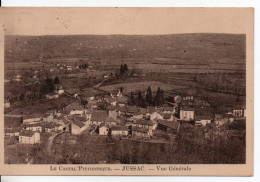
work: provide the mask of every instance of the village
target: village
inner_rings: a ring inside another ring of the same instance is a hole
[[[85,95],[78,89],[63,89],[63,85],[55,83],[54,86],[54,92],[45,94],[45,99],[54,101],[59,98],[70,97],[74,101],[62,108],[49,110],[43,114],[37,114],[33,113],[19,117],[19,125],[14,127],[5,127],[5,138],[16,138],[13,143],[17,145],[25,144],[28,145],[36,145],[45,142],[50,151],[53,144],[53,140],[64,133],[73,136],[85,135],[100,136],[150,142],[174,142],[179,135],[180,129],[188,125],[195,127],[203,128],[203,140],[212,140],[217,137],[222,137],[229,140],[235,137],[240,137],[245,135],[245,131],[240,131],[231,126],[241,122],[245,124],[246,111],[245,107],[234,108],[223,113],[216,113],[214,109],[207,100],[195,95],[173,95],[173,102],[163,101],[157,106],[153,106],[149,104],[145,106],[132,103],[134,95],[140,97],[140,93],[135,94],[131,92],[131,96],[124,94],[123,88],[107,92],[101,91],[95,86],[96,93]],[[150,91],[150,85],[146,92],[142,94],[144,98],[149,99],[147,96]],[[5,104],[5,108],[9,108],[11,103],[6,100]],[[21,79],[20,75],[15,79]],[[103,79],[110,77],[105,75]]]

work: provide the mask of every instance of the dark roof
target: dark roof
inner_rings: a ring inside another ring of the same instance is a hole
[[[128,131],[130,130],[126,127],[122,126],[113,126],[115,127],[111,127],[112,132],[113,130],[116,131]]]
[[[151,114],[152,113],[156,112],[156,111],[155,107],[149,106],[147,106],[147,112]]]
[[[29,114],[31,115],[22,116],[23,119],[28,119],[37,118],[41,118],[45,115],[43,114]]]
[[[26,130],[23,131],[18,135],[22,136],[31,137],[36,133],[34,131]]]
[[[175,109],[172,107],[163,107],[163,111],[173,111]]]
[[[23,127],[16,127],[14,128],[8,128],[4,130],[6,134],[7,133],[10,133],[21,132],[22,128]]]
[[[41,125],[43,124],[39,123],[35,123],[33,124],[26,124],[26,127],[43,127]]]
[[[108,122],[116,122],[115,118],[111,117],[107,117],[105,121]]]
[[[73,95],[79,92],[78,89],[72,88],[68,89],[67,89],[64,91],[70,95]]]
[[[210,119],[211,121],[212,117],[211,116],[203,115],[196,115],[195,120],[209,120]]]
[[[85,124],[83,122],[79,121],[75,120],[77,121],[73,121],[71,122],[81,128],[85,126]]]
[[[194,111],[194,108],[193,108],[186,106],[182,106],[180,110],[190,111]]]
[[[105,121],[108,117],[109,116],[106,110],[94,110],[92,111],[91,120],[94,121]]]
[[[172,114],[165,113],[161,114],[163,115],[163,119],[170,119],[172,115]]]
[[[180,124],[179,122],[174,122],[163,120],[157,120],[157,123],[172,129],[178,130],[177,129]]]
[[[146,125],[153,126],[153,122],[150,120],[138,120],[133,123],[135,124]]]
[[[142,133],[146,133],[150,131],[149,130],[148,128],[138,127],[132,127],[132,131],[137,131]]]
[[[140,107],[134,106],[128,106],[127,108],[127,112],[134,113],[138,113],[140,111]]]

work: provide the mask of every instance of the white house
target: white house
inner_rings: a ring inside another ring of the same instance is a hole
[[[132,130],[132,135],[138,136],[141,137],[152,137],[153,135],[153,133],[151,129],[147,128],[133,127]]]
[[[111,127],[111,135],[114,136],[127,136],[129,133],[129,129],[126,127],[121,127],[117,126],[119,127],[114,126],[116,127]]]
[[[44,116],[37,114],[33,114],[31,115],[24,116],[22,117],[23,119],[23,124],[31,124],[39,121],[44,118],[42,117]]]
[[[78,121],[73,121],[71,124],[71,128],[70,130],[71,134],[75,135],[79,135],[80,134],[87,129],[88,125],[85,124],[85,123]]]
[[[99,135],[108,135],[109,129],[107,126],[103,126],[99,128]]]
[[[40,134],[38,132],[30,131],[24,131],[20,133],[19,136],[19,143],[26,144],[35,144],[40,143]]]
[[[9,99],[6,99],[4,103],[4,108],[9,108],[10,107],[10,103]]]
[[[150,120],[154,121],[158,119],[163,119],[163,117],[160,113],[156,112],[152,112],[154,113],[150,114]]]
[[[210,121],[212,121],[210,117],[206,116],[196,116],[195,123],[196,126],[205,126],[210,123],[212,122]]]
[[[33,124],[27,124],[26,126],[26,130],[35,131],[42,132],[42,127],[39,123],[35,124],[37,123]]]
[[[192,108],[186,107],[184,107],[180,109],[180,120],[187,121],[195,120],[194,119],[194,109]]]

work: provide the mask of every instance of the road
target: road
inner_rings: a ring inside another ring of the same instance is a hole
[[[51,149],[53,142],[55,138],[56,137],[65,132],[59,132],[61,133],[57,133],[53,135],[50,137],[49,138],[47,144],[47,151],[50,155],[51,153]]]

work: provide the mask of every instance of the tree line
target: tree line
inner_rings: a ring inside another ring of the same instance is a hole
[[[142,93],[139,89],[138,93],[137,98],[135,96],[133,92],[131,92],[130,103],[128,104],[132,105],[136,105],[141,107],[152,106],[160,106],[165,103],[164,92],[164,90],[159,87],[158,88],[154,96],[152,95],[152,91],[150,87],[150,86],[146,89],[145,97],[143,97]]]

